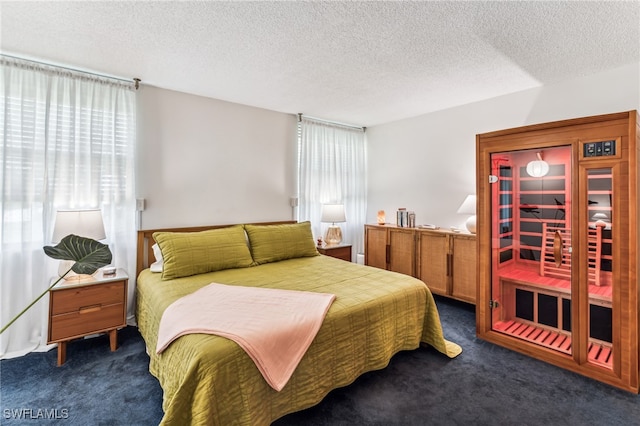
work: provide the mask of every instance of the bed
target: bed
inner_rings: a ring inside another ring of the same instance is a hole
[[[163,425],[206,424],[227,425],[232,424],[267,425],[284,415],[316,405],[333,389],[348,385],[364,372],[385,368],[392,356],[399,351],[416,349],[423,343],[452,358],[462,352],[459,346],[444,339],[436,305],[424,282],[408,276],[321,255],[317,252],[309,223],[280,222],[272,223],[138,231],[138,270],[136,307],[137,323],[150,357],[149,370],[159,381],[163,390]],[[330,293],[336,296],[312,342],[285,386],[279,392],[269,386],[248,354],[232,340],[212,334],[187,334],[175,340],[160,354],[156,353],[159,325],[164,312],[172,303],[211,283],[230,285]],[[160,272],[152,272],[151,264],[158,271],[156,253],[163,258]],[[250,258],[238,239],[241,234]]]

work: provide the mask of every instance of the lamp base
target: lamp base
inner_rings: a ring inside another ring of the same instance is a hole
[[[476,215],[472,215],[474,216],[469,217],[466,222],[465,224],[468,231],[473,234],[476,234]]]
[[[58,275],[64,278],[65,281],[70,282],[76,282],[92,280],[93,279],[93,275],[82,274],[78,274],[69,269],[74,265],[75,261],[69,260],[61,260],[59,266],[58,271]]]
[[[340,244],[342,240],[342,232],[340,226],[332,225],[328,227],[325,237],[325,242],[328,246],[332,246]]]

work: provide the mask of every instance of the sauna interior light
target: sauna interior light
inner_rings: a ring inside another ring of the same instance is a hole
[[[548,174],[549,170],[549,164],[543,160],[540,152],[536,153],[537,159],[529,162],[526,167],[527,174],[532,177],[542,177]]]

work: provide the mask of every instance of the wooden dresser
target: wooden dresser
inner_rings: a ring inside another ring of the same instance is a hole
[[[477,284],[476,275],[476,238],[474,234],[458,233],[450,231],[398,227],[394,225],[365,225],[365,264],[413,276],[420,279],[427,284],[432,293],[475,304]]]

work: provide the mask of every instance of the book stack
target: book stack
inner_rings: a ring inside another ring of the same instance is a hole
[[[415,227],[415,213],[412,211],[407,211],[406,208],[399,208],[397,212],[397,227],[406,227],[411,228]]]

